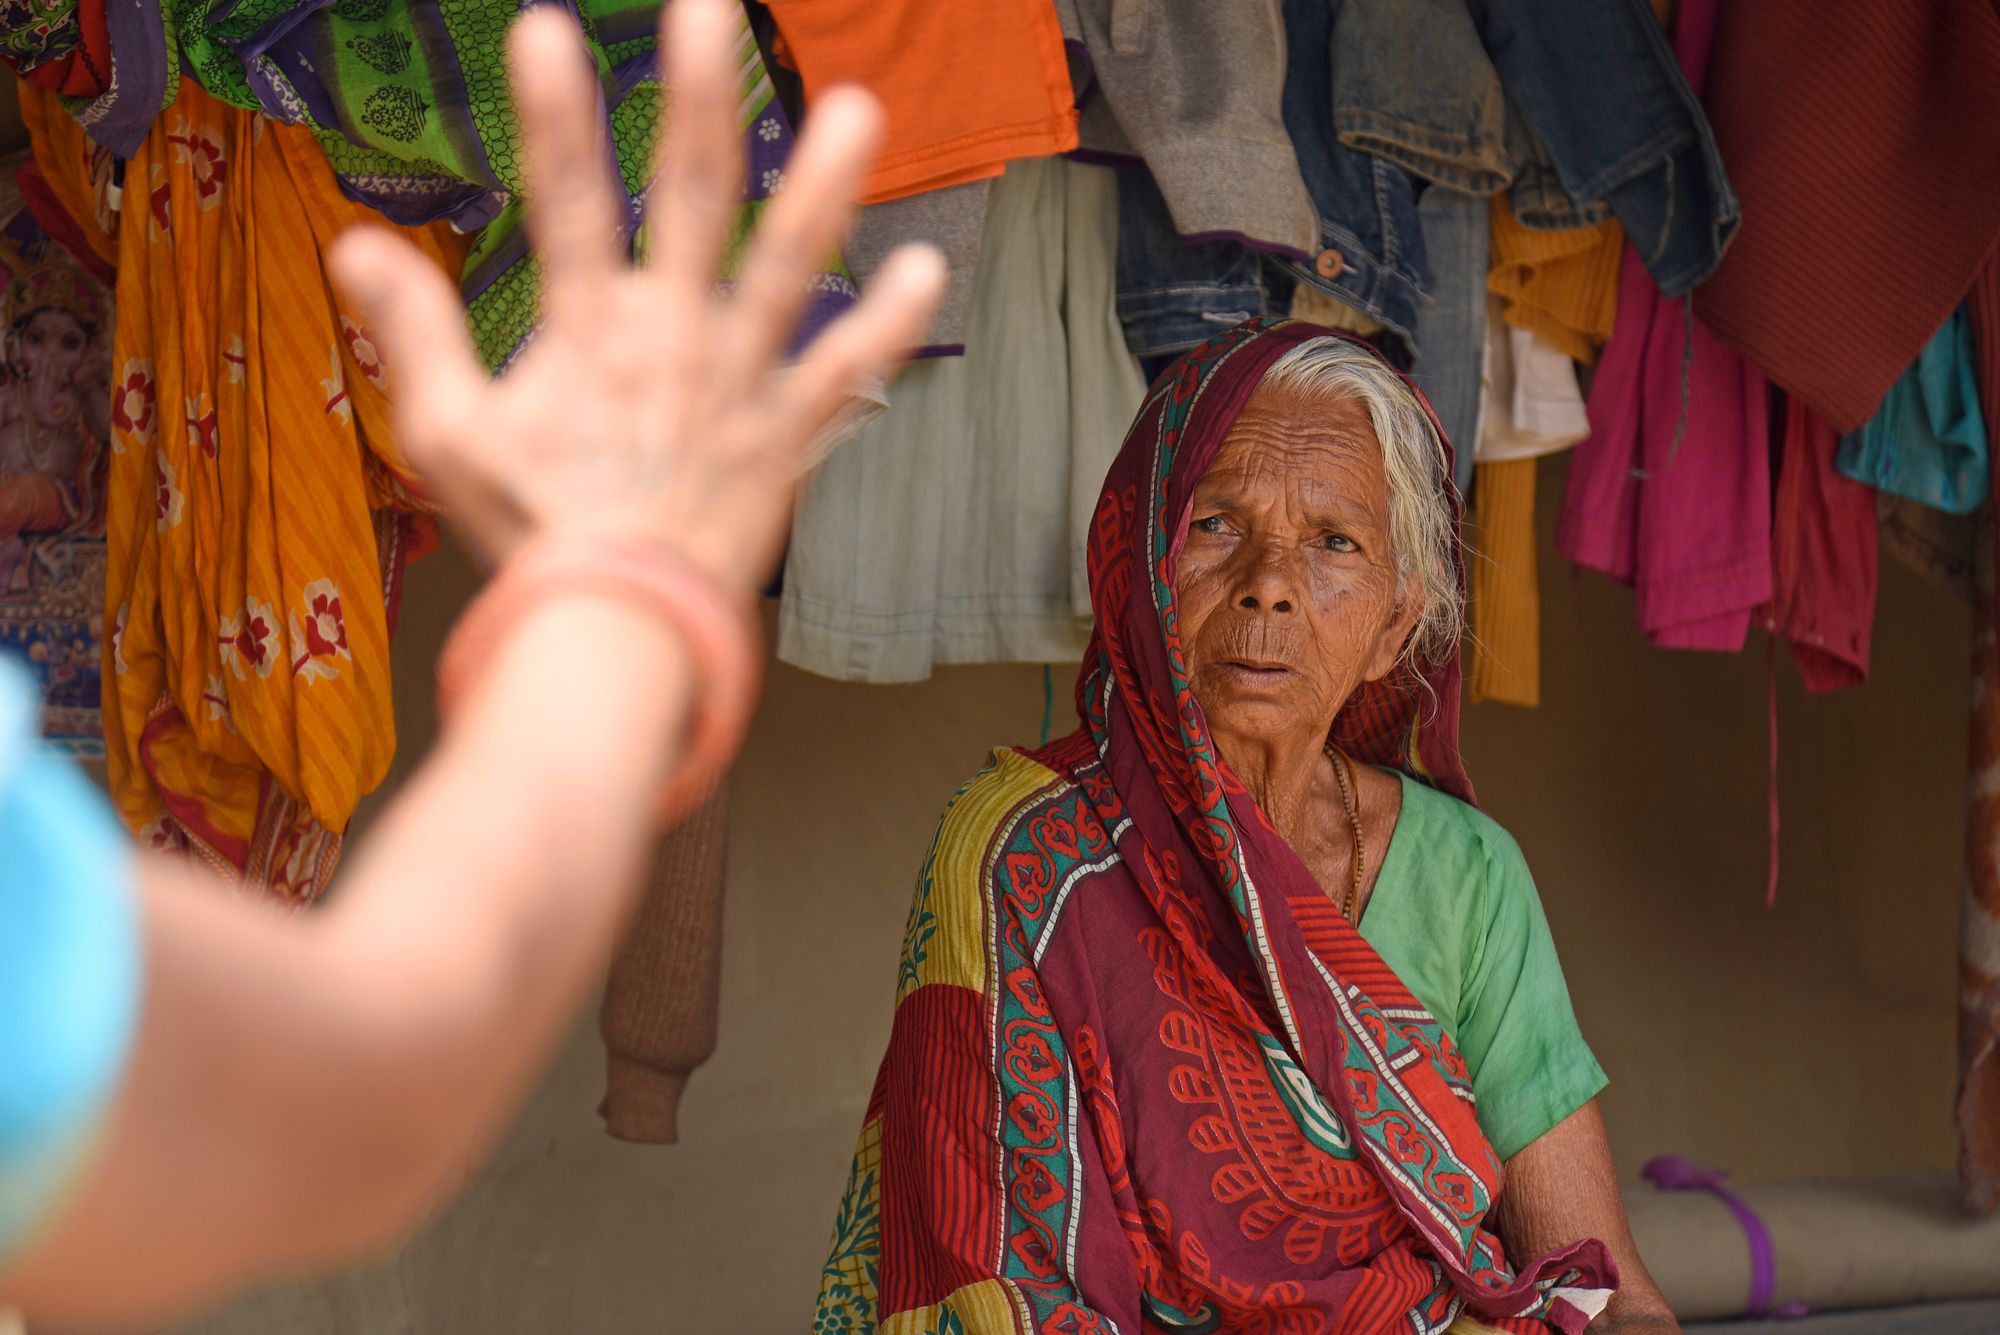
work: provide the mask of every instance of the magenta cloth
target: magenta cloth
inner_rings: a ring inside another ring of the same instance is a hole
[[[1817,692],[1859,685],[1867,680],[1878,583],[1878,522],[1875,491],[1836,472],[1834,462],[1839,436],[1806,403],[1788,396],[1782,400],[1782,449],[1773,541],[1774,596],[1763,625],[1788,640],[1807,690]]]
[[[1777,1278],[1776,1254],[1768,1229],[1754,1209],[1725,1185],[1727,1171],[1703,1169],[1681,1155],[1663,1155],[1646,1162],[1640,1173],[1659,1190],[1700,1190],[1716,1196],[1730,1211],[1744,1232],[1750,1254],[1751,1282],[1745,1312],[1752,1316],[1798,1317],[1807,1314],[1810,1309],[1797,1302],[1773,1309]]]
[[[1592,385],[1588,406],[1591,435],[1575,448],[1557,534],[1558,549],[1572,560],[1634,587],[1638,625],[1661,647],[1731,651],[1741,649],[1755,609],[1771,599],[1772,585],[1767,389],[1763,376],[1692,317],[1689,306],[1664,299],[1637,252],[1628,245],[1622,263],[1617,321]],[[1690,85],[1699,94],[1716,23],[1718,0],[1685,0],[1675,24],[1675,47]]]

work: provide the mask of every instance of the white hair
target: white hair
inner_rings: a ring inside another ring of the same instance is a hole
[[[1444,444],[1412,390],[1397,372],[1368,350],[1344,338],[1320,337],[1298,344],[1266,371],[1262,383],[1321,399],[1358,399],[1367,411],[1381,447],[1390,496],[1390,532],[1399,583],[1398,596],[1421,598],[1421,615],[1403,651],[1405,658],[1441,662],[1457,652],[1464,619],[1463,597],[1457,573],[1458,539],[1449,488],[1453,487]]]

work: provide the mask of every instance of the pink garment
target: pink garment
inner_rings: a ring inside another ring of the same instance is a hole
[[[1564,556],[1634,587],[1638,624],[1653,642],[1664,647],[1740,651],[1756,609],[1772,598],[1772,566],[1767,387],[1763,376],[1693,318],[1687,304],[1666,300],[1629,244],[1623,257],[1617,319],[1587,402],[1592,434],[1575,449],[1556,540]],[[1675,23],[1675,49],[1691,86],[1699,95],[1717,20],[1718,0],[1684,0]]]
[[[1859,685],[1867,680],[1878,580],[1878,521],[1874,490],[1838,474],[1833,466],[1839,436],[1805,403],[1789,396],[1783,400],[1783,441],[1773,546],[1775,594],[1763,624],[1789,641],[1807,691],[1819,692]]]

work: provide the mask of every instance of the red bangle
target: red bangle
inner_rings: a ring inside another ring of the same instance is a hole
[[[578,535],[536,539],[511,557],[488,586],[464,611],[439,659],[439,717],[448,724],[458,704],[507,631],[527,611],[551,596],[582,590],[622,597],[660,616],[679,634],[691,657],[696,698],[687,752],[658,795],[657,808],[663,826],[684,814],[717,782],[741,741],[753,711],[761,678],[760,629],[751,612],[706,576],[665,551],[628,541]]]

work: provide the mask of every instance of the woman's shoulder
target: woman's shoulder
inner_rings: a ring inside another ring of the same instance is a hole
[[[1413,837],[1411,841],[1433,852],[1449,852],[1468,859],[1479,858],[1495,870],[1525,869],[1525,860],[1516,839],[1501,825],[1481,809],[1405,775],[1403,782],[1403,806],[1397,829],[1399,838],[1407,828]]]
[[[982,991],[984,984],[991,862],[999,855],[1005,835],[1036,807],[1060,793],[1068,784],[1063,775],[1020,750],[1005,747],[990,752],[986,762],[950,799],[938,824],[918,877],[899,965],[898,999],[927,983],[954,983]]]
[[[934,843],[934,852],[947,846],[956,851],[984,845],[1010,818],[1047,797],[1065,784],[1065,777],[1043,761],[1018,748],[1008,747],[991,750],[984,765],[955,792],[941,817]]]

